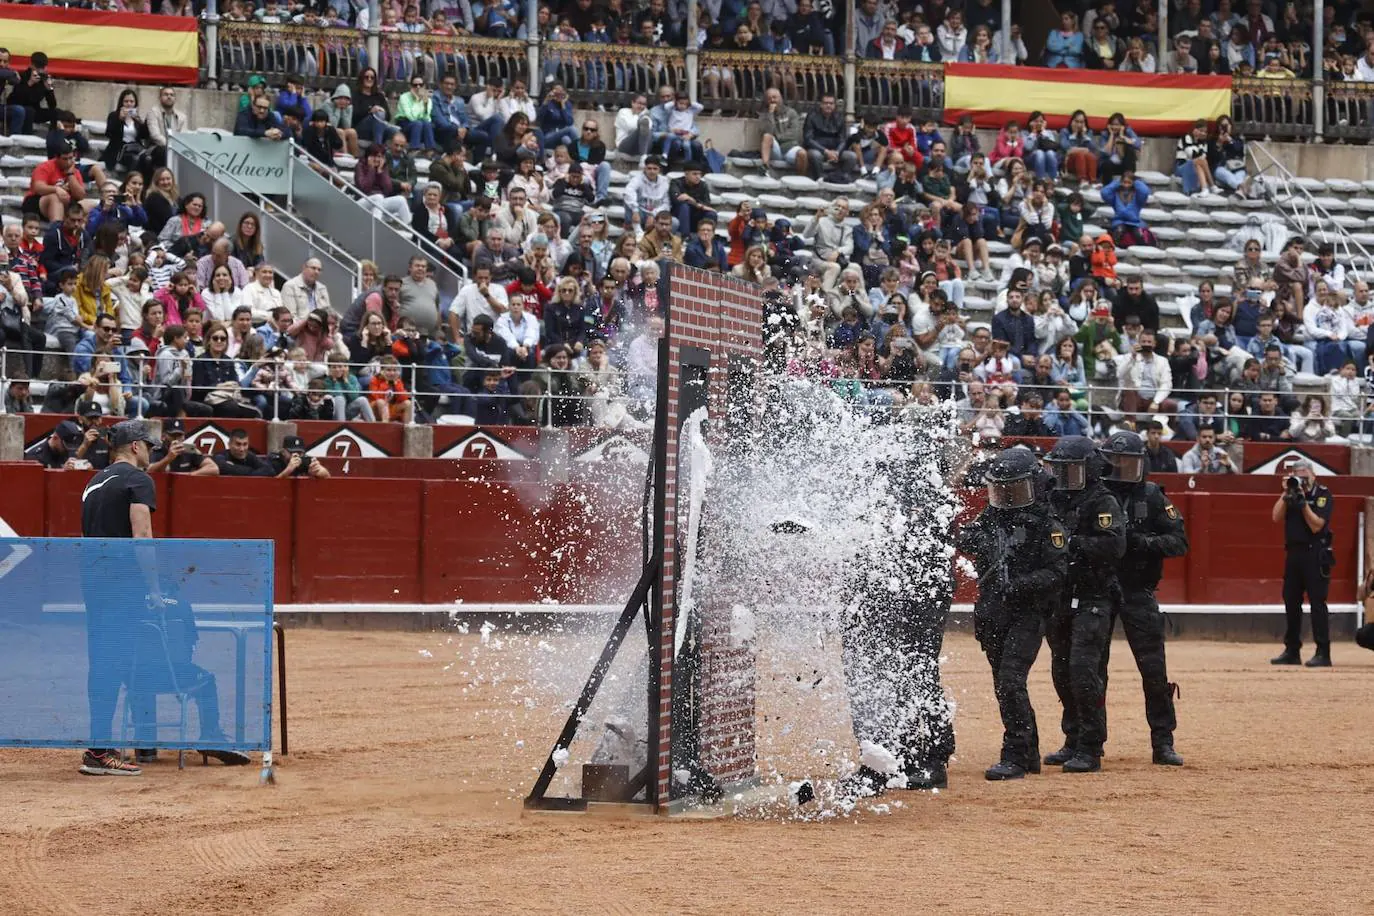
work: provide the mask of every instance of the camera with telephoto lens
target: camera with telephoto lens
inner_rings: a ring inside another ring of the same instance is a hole
[[[1285,478],[1284,484],[1285,486],[1284,501],[1291,505],[1298,505],[1304,501],[1303,488],[1302,479],[1295,475],[1290,475]]]

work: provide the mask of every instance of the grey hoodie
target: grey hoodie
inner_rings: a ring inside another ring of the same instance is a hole
[[[351,102],[352,96],[350,87],[346,84],[341,84],[336,89],[328,101],[321,105],[319,109],[328,115],[330,126],[339,129],[352,128],[353,114],[352,106],[342,109],[336,106],[335,99],[339,97],[347,97]]]

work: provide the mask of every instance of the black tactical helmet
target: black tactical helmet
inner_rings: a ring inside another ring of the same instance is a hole
[[[1119,431],[1111,435],[1101,449],[1102,454],[1109,467],[1107,478],[1111,482],[1138,483],[1144,480],[1146,475],[1145,458],[1145,443],[1139,435],[1130,431]]]
[[[1100,479],[1100,469],[1098,463],[1097,447],[1091,439],[1081,436],[1066,436],[1060,438],[1044,459],[1055,480],[1057,490],[1081,490]]]
[[[1035,479],[1039,470],[1039,464],[1033,452],[1023,446],[1016,446],[997,455],[989,464],[984,474],[987,485],[989,504],[998,509],[1015,509],[1027,507],[1034,503],[1036,494]]]

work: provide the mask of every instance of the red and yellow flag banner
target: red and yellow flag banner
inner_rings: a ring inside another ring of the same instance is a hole
[[[49,73],[56,77],[131,82],[196,85],[199,68],[199,32],[196,18],[127,13],[110,13],[58,8],[0,4],[0,44],[12,52],[11,66],[18,70],[27,66],[30,54],[40,50],[49,56]]]
[[[1231,78],[1226,76],[1127,73],[1078,69],[1026,67],[988,64],[948,64],[945,68],[945,121],[953,123],[966,113],[982,128],[999,128],[1012,118],[1024,123],[1029,111],[1043,111],[1051,127],[1065,127],[1073,111],[1083,109],[1093,129],[1102,129],[1111,113],[1120,112],[1139,135],[1176,135],[1185,132],[1199,117],[1211,121],[1231,111]]]

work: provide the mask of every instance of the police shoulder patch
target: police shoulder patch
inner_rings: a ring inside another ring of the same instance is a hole
[[[1101,513],[1096,517],[1100,528],[1106,529],[1112,527],[1113,521],[1113,517],[1112,513]]]
[[[1064,533],[1058,529],[1050,532],[1050,541],[1053,547],[1057,549],[1063,549],[1066,543],[1066,539]]]
[[[1317,508],[1324,508],[1328,500],[1326,496],[1322,496],[1317,498],[1316,503]]]
[[[1170,503],[1166,503],[1165,508],[1165,513],[1167,517],[1174,520],[1178,519],[1179,514],[1175,506]]]

